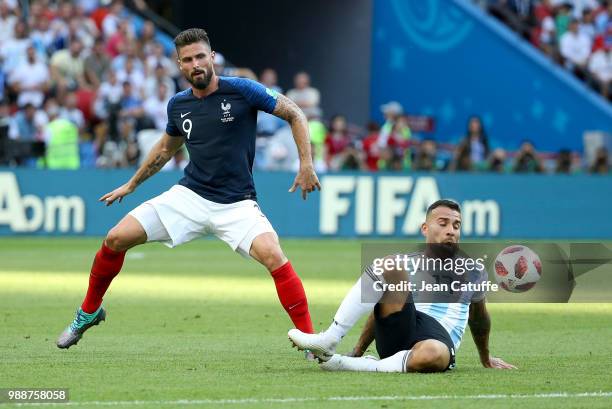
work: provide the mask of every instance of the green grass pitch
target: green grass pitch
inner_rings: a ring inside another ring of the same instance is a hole
[[[71,407],[156,408],[182,407],[265,408],[403,408],[410,407],[453,408],[457,407],[612,408],[612,304],[522,305],[490,305],[493,322],[491,352],[520,367],[516,372],[481,368],[468,330],[457,356],[458,369],[442,374],[325,373],[291,347],[285,335],[291,324],[277,299],[272,279],[262,267],[237,255],[221,242],[203,239],[172,250],[155,243],[130,250],[123,269],[106,296],[107,322],[89,331],[77,346],[66,351],[55,348],[56,335],[69,323],[84,294],[92,258],[99,245],[100,239],[32,238],[0,238],[0,388],[23,387],[70,388]],[[314,240],[283,240],[284,249],[304,281],[316,329],[326,327],[342,297],[359,274],[360,247],[358,241]],[[342,343],[339,351],[350,351],[360,331],[355,328]]]

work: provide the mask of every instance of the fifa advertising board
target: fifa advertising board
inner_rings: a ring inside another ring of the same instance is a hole
[[[305,237],[386,238],[417,237],[428,205],[441,198],[453,199],[462,206],[462,235],[469,238],[534,239],[612,239],[612,225],[607,221],[608,205],[612,200],[612,177],[585,175],[516,175],[393,173],[341,173],[320,175],[323,191],[312,193],[305,202],[298,194],[287,193],[295,174],[282,172],[255,172],[258,202],[281,237]],[[19,169],[0,169],[0,236],[36,235],[68,235],[101,236],[134,207],[166,190],[181,178],[181,172],[162,172],[148,180],[122,202],[106,207],[97,199],[131,178],[132,170],[114,170],[50,171]]]

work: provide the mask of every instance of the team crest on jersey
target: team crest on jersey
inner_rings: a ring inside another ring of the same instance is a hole
[[[234,118],[231,113],[231,103],[227,102],[226,101],[225,99],[221,104],[222,113],[221,122],[226,123],[233,122]]]

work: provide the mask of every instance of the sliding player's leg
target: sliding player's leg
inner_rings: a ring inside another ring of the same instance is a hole
[[[374,274],[372,267],[368,267],[346,295],[337,311],[331,324],[326,331],[316,334],[305,334],[296,329],[290,330],[288,334],[291,341],[300,349],[306,349],[311,351],[318,357],[324,360],[333,355],[339,342],[358,321],[362,317],[371,312],[378,302],[385,302],[385,305],[395,305],[398,310],[402,308],[409,292],[393,292],[383,291],[383,284],[397,283],[407,278],[405,272],[399,271],[388,271],[380,275]]]

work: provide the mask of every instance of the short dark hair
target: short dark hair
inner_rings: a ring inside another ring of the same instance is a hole
[[[435,209],[439,207],[446,207],[461,213],[460,205],[456,202],[452,200],[446,199],[440,199],[431,204],[428,208],[426,214],[428,215]]]
[[[205,30],[200,28],[190,28],[179,33],[174,39],[174,43],[177,53],[181,47],[199,42],[203,42],[208,45],[209,49],[211,47],[209,38]]]

